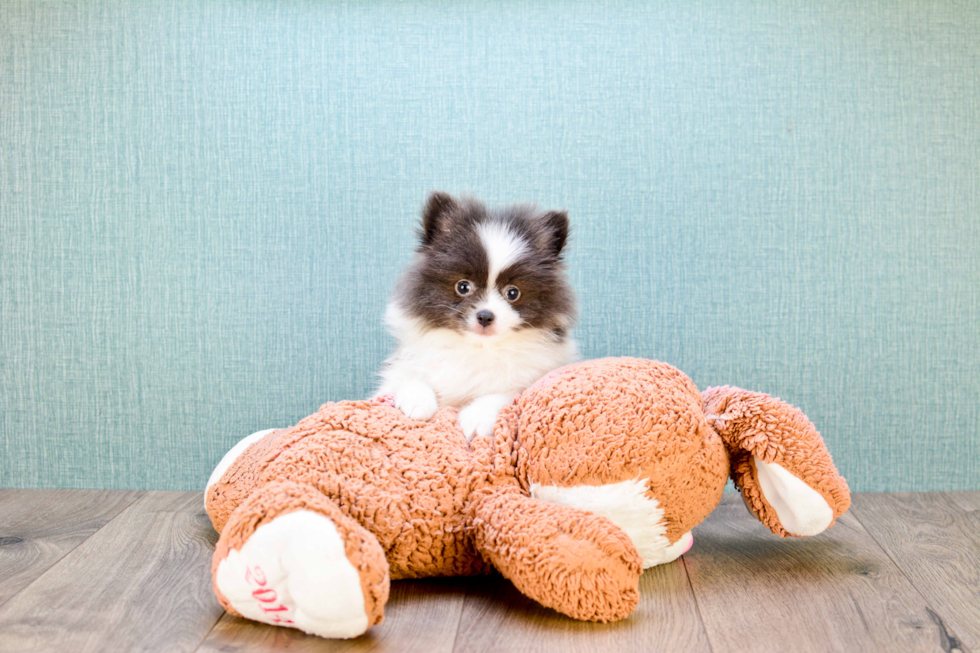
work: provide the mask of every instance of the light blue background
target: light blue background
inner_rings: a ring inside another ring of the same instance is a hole
[[[800,406],[819,427],[854,490],[980,490],[980,4],[970,2],[526,2],[498,3],[96,2],[0,3],[0,486],[200,489],[216,461],[238,438],[260,428],[289,425],[327,401],[366,396],[390,343],[380,321],[395,273],[409,260],[417,209],[429,189],[471,192],[495,202],[526,200],[569,209],[574,231],[569,261],[582,300],[581,345],[586,357],[627,354],[663,359],[688,372],[700,387],[726,383],[769,392]]]

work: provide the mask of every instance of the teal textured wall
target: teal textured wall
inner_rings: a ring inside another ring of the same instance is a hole
[[[636,355],[671,361],[700,385],[732,384],[773,393],[803,408],[817,424],[852,487],[859,490],[980,490],[980,3],[946,1],[525,2],[500,3],[94,2],[3,2],[0,14],[0,486],[201,488],[222,452],[256,429],[291,424],[326,401],[365,396],[391,343],[380,326],[384,303],[396,272],[409,259],[416,211],[428,189],[471,192],[495,202],[530,200],[569,210],[575,230],[569,260],[583,306],[579,336],[585,356]]]

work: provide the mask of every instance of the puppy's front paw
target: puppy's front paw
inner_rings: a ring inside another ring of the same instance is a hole
[[[499,411],[513,400],[513,395],[486,395],[475,400],[460,411],[458,417],[458,424],[468,441],[472,439],[475,435],[488,436],[492,434]]]
[[[395,406],[411,419],[427,421],[433,416],[438,407],[437,399],[433,390],[426,384],[419,382],[413,382],[401,385],[395,393]]]

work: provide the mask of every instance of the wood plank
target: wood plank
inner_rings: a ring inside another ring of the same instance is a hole
[[[641,601],[635,613],[619,623],[605,624],[577,621],[542,606],[521,594],[510,582],[498,575],[471,581],[457,635],[455,650],[459,652],[478,651],[505,651],[509,652],[556,651],[571,653],[578,651],[710,651],[686,573],[681,561],[648,569],[640,580]]]
[[[201,492],[147,492],[99,531],[86,540],[0,608],[0,651],[113,651],[146,650],[187,651],[195,649],[222,613],[210,587],[210,562],[216,536],[204,511]]]
[[[969,497],[953,497],[940,493],[917,493],[913,494],[864,494],[856,496],[852,510],[863,525],[927,600],[933,611],[933,619],[946,635],[946,650],[961,648],[980,652],[980,510],[966,511],[955,499],[965,499]],[[980,493],[971,493],[979,498]]]
[[[148,649],[175,651],[204,651],[260,651],[284,648],[300,651],[412,651],[673,650],[721,650],[980,650],[980,492],[900,495],[856,495],[853,510],[828,532],[815,538],[781,540],[771,535],[746,512],[737,496],[726,496],[723,503],[695,533],[695,545],[682,562],[647,570],[641,581],[642,603],[636,614],[620,624],[589,624],[568,619],[525,598],[501,577],[394,582],[385,623],[355,641],[329,641],[224,615],[211,594],[209,567],[215,536],[195,493],[0,490],[0,539],[0,592],[9,592],[0,608],[0,651],[41,650],[86,651]]]
[[[694,532],[694,546],[685,561],[711,647],[718,651],[870,651],[938,651],[944,634],[931,616],[925,600],[852,514],[845,514],[831,529],[814,538],[776,538],[746,511],[739,495],[726,495],[718,508]]]
[[[137,491],[63,490],[32,490],[0,489],[0,606],[7,601],[139,498],[142,493]]]
[[[945,494],[947,498],[966,512],[980,511],[980,492],[949,492]]]
[[[264,651],[288,650],[300,653],[310,651],[341,652],[379,651],[433,653],[451,653],[463,604],[467,579],[451,578],[392,582],[391,593],[385,612],[385,621],[361,637],[351,640],[328,640],[308,635],[294,629],[270,626],[225,614],[198,650],[202,652],[241,653],[256,653]]]

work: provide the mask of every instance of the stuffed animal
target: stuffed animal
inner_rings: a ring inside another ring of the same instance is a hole
[[[611,621],[626,618],[639,603],[638,580],[643,569],[675,560],[692,546],[691,530],[718,504],[730,475],[750,511],[776,535],[812,536],[829,527],[849,507],[849,491],[813,425],[799,410],[766,395],[724,386],[699,392],[691,380],[669,364],[634,358],[608,358],[575,364],[548,374],[501,411],[492,436],[478,436],[469,443],[456,425],[456,409],[442,408],[428,423],[407,418],[386,399],[329,403],[291,428],[254,433],[227,453],[213,473],[206,490],[206,510],[220,535],[212,562],[214,588],[220,603],[231,613],[332,638],[354,638],[382,621],[391,579],[484,574],[496,569],[528,597],[578,620]]]

